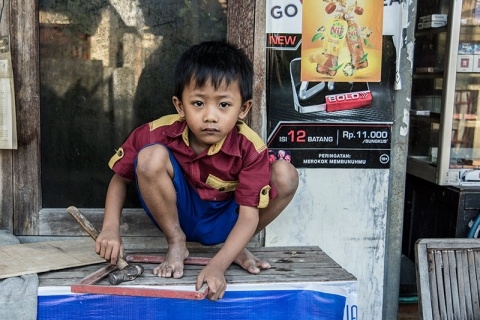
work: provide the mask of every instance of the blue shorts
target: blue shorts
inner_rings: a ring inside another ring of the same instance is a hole
[[[224,242],[233,228],[238,218],[238,205],[233,198],[226,201],[208,201],[202,200],[196,191],[187,181],[180,166],[170,150],[165,147],[169,153],[174,172],[173,184],[176,191],[178,216],[181,227],[188,241],[198,242],[204,245],[215,245]],[[155,225],[160,228],[147,207],[140,192],[137,180],[137,189],[142,206]],[[137,158],[134,164],[136,173]]]

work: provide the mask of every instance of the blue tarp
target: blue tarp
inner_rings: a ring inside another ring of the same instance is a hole
[[[124,296],[81,294],[47,295],[38,297],[38,320],[73,320],[114,319],[123,320],[140,319],[144,320],[155,319],[166,319],[170,320],[185,319],[191,320],[202,319],[242,320],[246,319],[299,320],[340,320],[344,318],[346,296],[308,290],[254,290],[250,291],[227,291],[221,300],[214,302],[207,300],[189,300]]]

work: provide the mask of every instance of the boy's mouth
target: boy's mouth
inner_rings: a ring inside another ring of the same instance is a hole
[[[208,128],[203,128],[202,131],[208,133],[214,133],[219,132],[219,130],[213,127],[206,127]]]

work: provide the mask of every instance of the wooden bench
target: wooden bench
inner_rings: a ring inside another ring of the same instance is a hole
[[[435,319],[450,319],[473,320],[480,319],[479,293],[480,289],[480,239],[446,238],[448,239],[420,239],[416,242],[417,284],[419,295],[419,307],[421,318],[426,320]]]

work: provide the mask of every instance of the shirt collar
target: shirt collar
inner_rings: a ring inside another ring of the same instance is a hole
[[[224,139],[213,145],[209,147],[208,155],[213,155],[221,151],[226,154],[228,154],[232,156],[236,156],[241,157],[240,148],[240,142],[238,138],[238,130],[236,125]]]
[[[211,145],[209,149],[207,155],[211,156],[221,151],[227,154],[240,157],[241,156],[240,149],[240,143],[238,137],[238,131],[236,125],[228,135],[221,140],[215,144]],[[185,121],[182,121],[180,127],[176,130],[172,132],[168,132],[167,135],[174,138],[181,137],[185,144],[189,147],[189,140],[188,136],[189,132],[189,129]]]

